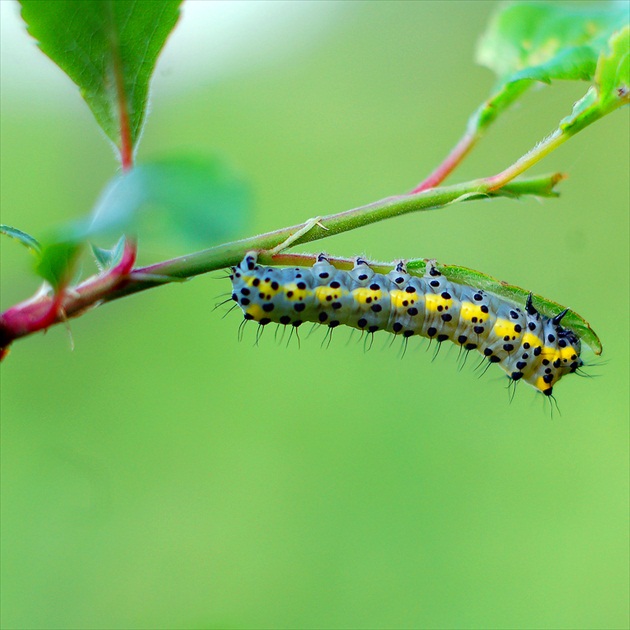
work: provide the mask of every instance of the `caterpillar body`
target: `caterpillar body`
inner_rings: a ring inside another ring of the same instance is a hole
[[[233,284],[232,299],[242,308],[245,320],[253,320],[264,326],[272,322],[297,327],[306,322],[318,323],[332,328],[347,325],[370,334],[383,330],[405,338],[420,335],[440,343],[449,340],[467,351],[477,350],[491,363],[497,363],[513,381],[523,380],[548,397],[552,394],[553,386],[566,374],[572,373],[582,366],[580,338],[575,332],[560,325],[566,310],[554,317],[548,317],[536,311],[530,294],[524,309],[494,294],[448,280],[430,262],[423,277],[409,275],[402,261],[387,275],[374,272],[365,260],[357,258],[352,271],[337,270],[322,253],[312,267],[275,268],[258,265],[256,252],[249,252],[237,267],[232,268],[230,278]]]

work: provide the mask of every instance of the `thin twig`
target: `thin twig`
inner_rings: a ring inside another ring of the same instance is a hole
[[[248,250],[264,251],[274,248],[302,229],[304,224],[294,226],[222,245],[132,271],[128,264],[135,247],[128,254],[118,266],[115,273],[109,272],[93,276],[65,292],[54,324],[76,317],[100,304],[167,283],[165,277],[176,281],[237,264]],[[310,230],[300,236],[292,245],[314,241],[373,223],[412,212],[432,210],[457,202],[482,198],[515,197],[526,195],[549,197],[557,196],[554,187],[563,175],[555,174],[510,183],[497,190],[491,190],[486,180],[477,180],[448,187],[434,188],[418,194],[392,197],[344,212],[321,217],[320,222],[325,228],[315,223]],[[54,296],[44,295],[17,305],[0,314],[0,348],[6,347],[14,340],[39,331],[33,323],[49,312]]]

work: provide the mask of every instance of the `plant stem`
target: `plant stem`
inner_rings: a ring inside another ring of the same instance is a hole
[[[464,159],[476,144],[481,136],[475,132],[468,130],[466,132],[444,160],[432,173],[415,188],[412,190],[411,194],[415,194],[432,188],[438,185],[447,178],[447,177]]]
[[[486,179],[490,190],[501,188],[506,183],[510,181],[539,161],[569,139],[570,135],[558,129],[523,156],[508,168],[496,175]]]
[[[294,242],[292,246],[317,240],[384,220],[412,212],[433,210],[458,201],[466,201],[483,197],[517,197],[523,195],[532,195],[540,197],[558,196],[553,187],[565,176],[557,173],[509,184],[500,189],[491,191],[483,179],[446,187],[436,188],[414,195],[394,196],[360,207],[336,214],[321,217],[320,222],[328,229],[323,229],[317,225]],[[237,264],[248,250],[264,251],[279,245],[304,225],[300,224],[276,231],[230,243],[140,269],[137,272],[180,278],[192,276]]]
[[[527,170],[576,134],[611,112],[630,103],[630,93],[619,91],[617,100],[609,103],[604,107],[597,104],[584,111],[573,120],[567,119],[553,132],[510,166],[500,173],[485,180],[489,186],[489,190],[494,190],[500,188]]]
[[[260,235],[221,245],[205,250],[131,271],[129,261],[133,262],[135,247],[131,246],[125,261],[125,268],[90,277],[80,284],[64,292],[63,299],[54,322],[46,322],[47,326],[75,317],[100,304],[167,283],[168,279],[176,281],[237,264],[248,250],[264,251],[279,245],[303,226],[301,224]],[[327,229],[316,225],[292,244],[295,245],[321,239],[366,225],[412,212],[433,210],[455,202],[482,198],[513,197],[532,195],[539,197],[557,197],[554,187],[564,177],[557,173],[511,183],[498,189],[491,189],[488,180],[477,180],[448,187],[434,188],[418,194],[392,197],[347,211],[322,217],[321,222]],[[14,340],[41,330],[33,325],[50,311],[55,296],[45,295],[36,297],[12,307],[0,315],[0,348],[5,348]]]
[[[413,190],[412,194],[435,187],[444,181],[459,165],[482,138],[490,126],[498,117],[504,111],[532,85],[530,81],[525,80],[504,86],[481,104],[468,120],[466,131],[457,144],[439,166]]]

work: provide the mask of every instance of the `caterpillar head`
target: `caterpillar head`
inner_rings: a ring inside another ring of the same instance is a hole
[[[565,375],[574,372],[584,364],[580,357],[581,343],[578,336],[572,330],[562,327],[559,322],[566,313],[566,311],[551,319],[547,320],[544,329],[544,344],[541,355],[542,359],[534,380],[533,385],[547,396],[551,396],[553,385]]]
[[[559,362],[560,360],[562,369],[570,372],[574,372],[584,364],[580,356],[581,348],[581,343],[579,338],[572,330],[566,329],[560,326],[556,326],[556,331],[558,342]]]
[[[558,348],[558,354],[560,355],[557,360],[561,362],[559,366],[564,370],[568,369],[572,373],[584,364],[580,357],[581,347],[581,343],[579,337],[571,330],[561,326],[561,322],[569,310],[566,309],[551,319],[550,324],[555,330],[556,341]]]

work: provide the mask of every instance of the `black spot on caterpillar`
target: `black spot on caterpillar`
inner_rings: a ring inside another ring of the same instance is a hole
[[[388,275],[376,274],[365,261],[358,258],[352,271],[341,271],[332,266],[324,255],[319,255],[313,267],[274,268],[258,265],[256,252],[249,252],[237,267],[232,268],[230,278],[233,284],[232,298],[243,310],[245,319],[256,321],[263,326],[272,322],[297,327],[306,321],[333,327],[344,324],[371,334],[382,330],[407,338],[417,334],[440,343],[449,340],[467,351],[477,350],[491,363],[497,363],[513,381],[522,380],[549,397],[554,385],[566,374],[574,372],[582,366],[580,337],[574,332],[560,325],[566,311],[549,318],[537,311],[530,296],[524,309],[499,296],[447,280],[434,265],[428,263],[424,277],[411,276],[401,261]]]

